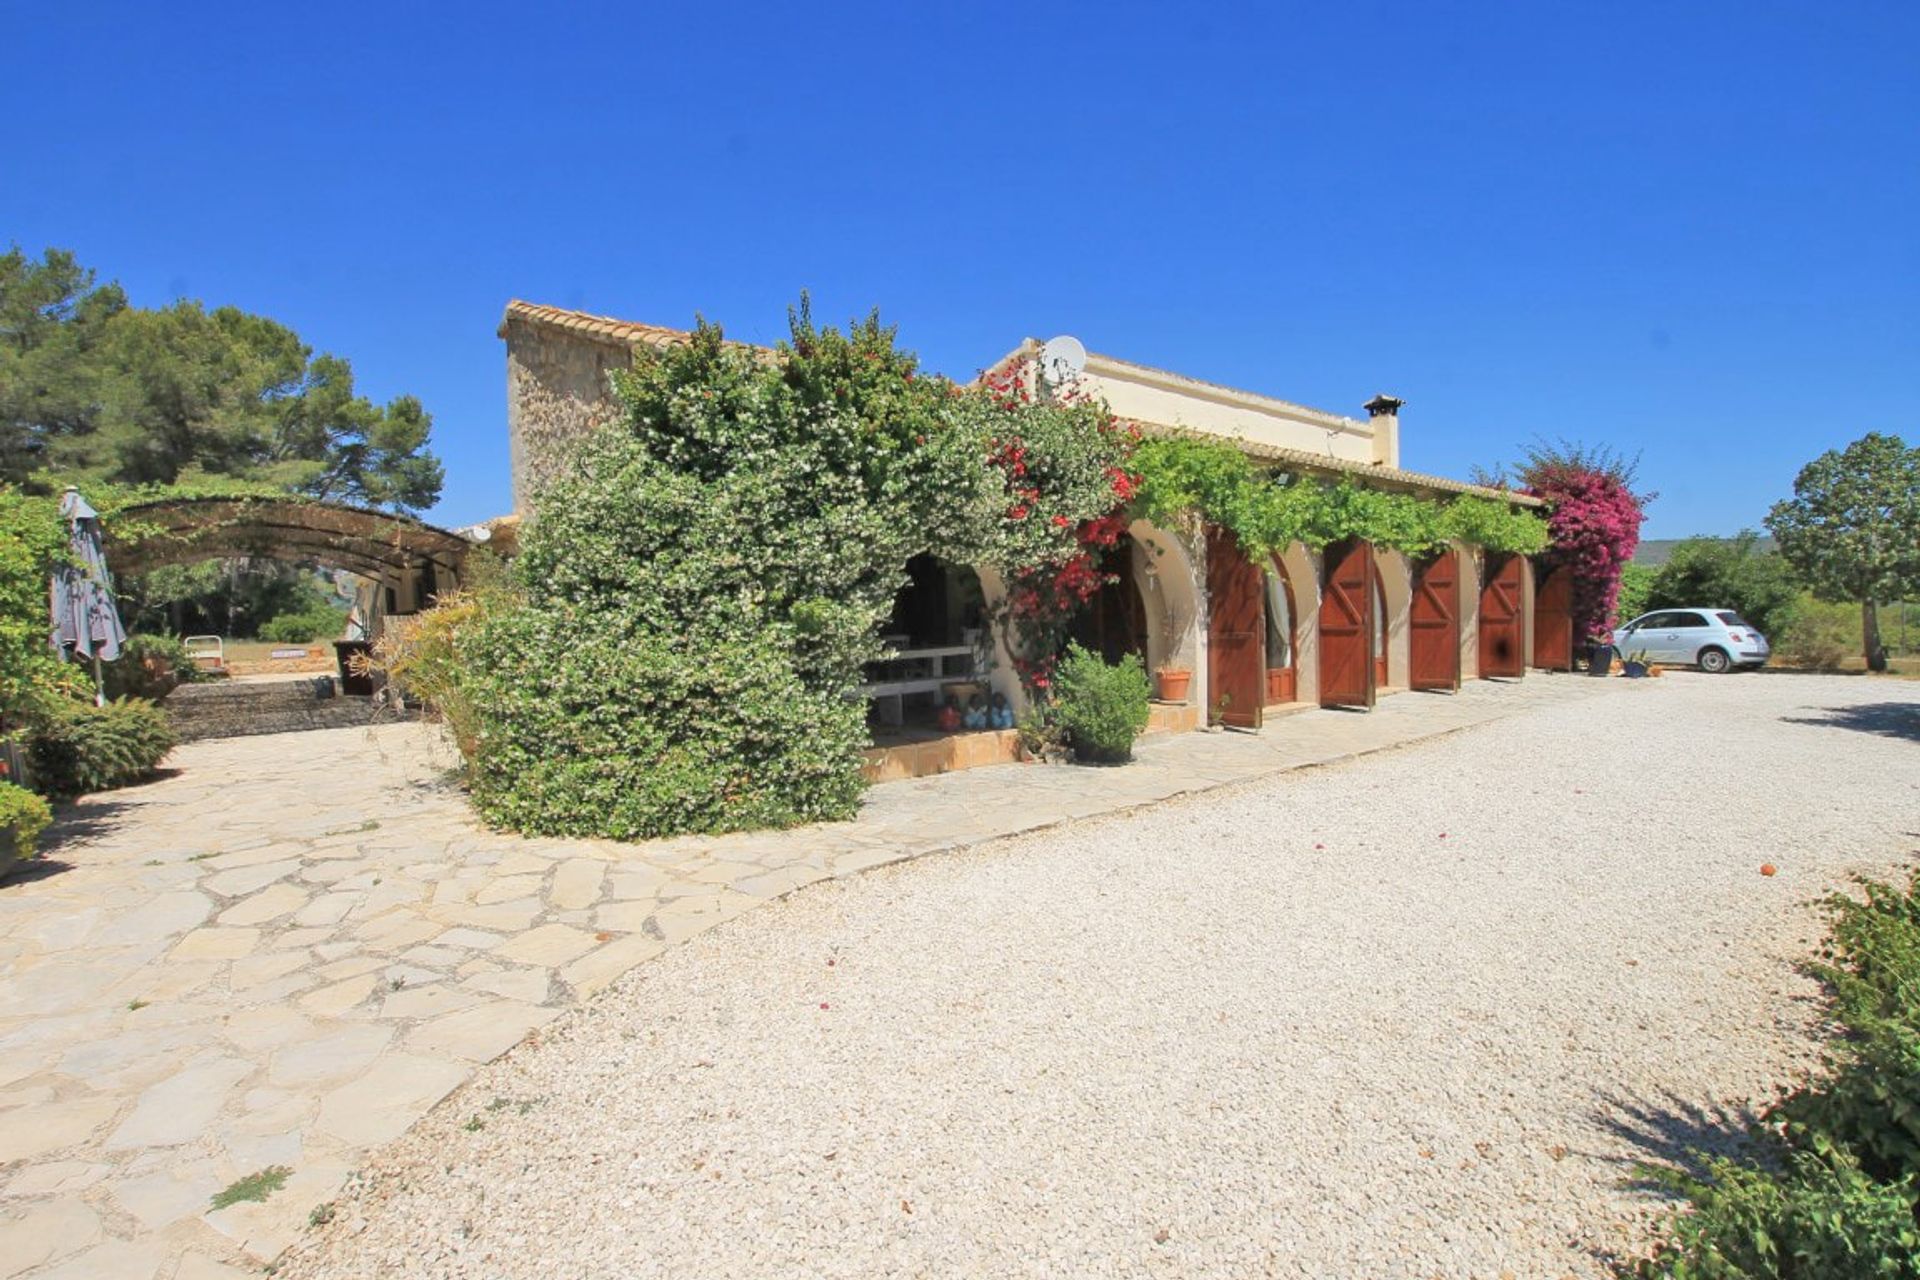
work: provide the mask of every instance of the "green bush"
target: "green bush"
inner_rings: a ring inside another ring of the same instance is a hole
[[[1071,646],[1054,674],[1052,718],[1062,728],[1081,759],[1116,761],[1130,759],[1134,740],[1149,722],[1150,683],[1143,664],[1135,654],[1125,655],[1120,663],[1110,666],[1100,656],[1076,644]]]
[[[0,782],[0,830],[9,834],[12,842],[11,860],[25,860],[35,855],[39,837],[51,820],[51,812],[44,799],[22,787],[9,782]],[[0,856],[0,872],[5,870],[9,860]]]
[[[1815,600],[1809,595],[1802,595],[1780,635],[1768,637],[1777,658],[1793,665],[1836,670],[1846,659],[1863,656],[1861,607],[1855,604],[1840,604]]]
[[[1648,602],[1658,571],[1651,566],[1634,563],[1629,563],[1622,567],[1619,591],[1616,604],[1616,617],[1621,624],[1650,611]]]
[[[1918,872],[1904,889],[1865,880],[1860,898],[1837,895],[1828,900],[1830,935],[1810,970],[1829,984],[1833,1018],[1843,1033],[1830,1048],[1825,1071],[1768,1110],[1763,1131],[1765,1144],[1755,1161],[1712,1160],[1705,1180],[1668,1172],[1661,1179],[1693,1200],[1692,1208],[1674,1219],[1666,1243],[1637,1274],[1683,1280],[1759,1277],[1799,1280],[1851,1280],[1855,1277],[1920,1278],[1920,1232],[1915,1229],[1915,1209],[1920,1206],[1920,877]]]
[[[280,644],[309,644],[317,640],[338,638],[344,630],[348,618],[345,612],[331,606],[309,607],[295,613],[284,613],[270,619],[260,627],[259,637],[266,642]]]
[[[127,639],[119,659],[104,666],[105,690],[110,698],[139,698],[158,701],[179,684],[208,680],[213,678],[193,661],[182,639],[176,636],[156,634],[136,634]]]
[[[1789,629],[1804,591],[1792,567],[1777,553],[1760,550],[1756,533],[1745,531],[1732,538],[1700,537],[1685,539],[1674,547],[1667,562],[1657,569],[1646,600],[1646,609],[1708,607],[1733,609],[1771,640]]]
[[[859,806],[861,752],[868,742],[864,703],[851,696],[809,688],[795,672],[787,642],[742,631],[723,644],[692,647],[673,638],[583,625],[579,619],[522,605],[488,616],[461,644],[475,666],[462,691],[471,702],[475,751],[469,768],[474,804],[491,823],[527,832],[637,839],[681,832],[744,830],[847,817]]]
[[[1875,1181],[1844,1155],[1829,1161],[1803,1152],[1792,1157],[1783,1171],[1724,1160],[1710,1162],[1705,1180],[1671,1177],[1665,1181],[1692,1198],[1692,1208],[1674,1219],[1671,1236],[1636,1272],[1647,1280],[1913,1280],[1920,1277],[1920,1234],[1914,1227],[1911,1181],[1891,1185]]]
[[[44,699],[60,697],[59,686],[73,677],[73,671],[57,659],[48,643],[48,586],[51,570],[66,554],[66,535],[54,501],[0,486],[0,722],[9,723],[32,712]]]
[[[35,718],[27,754],[39,789],[51,795],[69,797],[126,785],[148,776],[173,745],[174,738],[161,710],[149,701],[122,698],[98,708],[90,702],[63,699],[50,704]]]

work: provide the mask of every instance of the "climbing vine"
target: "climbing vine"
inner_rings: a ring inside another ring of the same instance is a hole
[[[1193,514],[1231,530],[1254,563],[1263,563],[1295,541],[1318,547],[1355,537],[1418,557],[1456,539],[1503,553],[1533,554],[1548,545],[1548,525],[1540,515],[1494,499],[1466,494],[1445,503],[1361,486],[1348,476],[1332,484],[1300,476],[1264,473],[1243,453],[1229,445],[1205,441],[1161,438],[1139,441],[1128,462],[1139,479],[1136,509],[1147,520],[1173,528]]]

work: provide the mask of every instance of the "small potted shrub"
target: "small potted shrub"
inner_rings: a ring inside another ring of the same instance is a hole
[[[1053,716],[1081,761],[1120,762],[1131,758],[1134,741],[1149,720],[1149,685],[1143,664],[1136,655],[1127,655],[1116,665],[1107,665],[1100,656],[1073,644],[1055,672]]]
[[[4,875],[16,865],[33,857],[37,849],[37,839],[51,821],[51,812],[45,800],[24,788],[10,782],[0,782],[0,875]]]

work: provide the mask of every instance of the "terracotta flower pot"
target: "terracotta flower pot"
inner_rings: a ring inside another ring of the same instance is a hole
[[[1161,702],[1186,702],[1192,677],[1191,670],[1184,669],[1162,668],[1155,673],[1156,689],[1156,696]]]

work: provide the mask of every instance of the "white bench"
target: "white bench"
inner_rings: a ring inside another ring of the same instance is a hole
[[[937,694],[947,685],[973,679],[973,648],[967,644],[902,650],[876,664],[883,668],[908,664],[925,664],[928,675],[901,673],[900,678],[876,680],[859,686],[860,694],[878,704],[881,723],[896,727],[903,722],[903,696],[927,693]],[[965,658],[964,669],[949,669],[948,661],[957,658]]]

